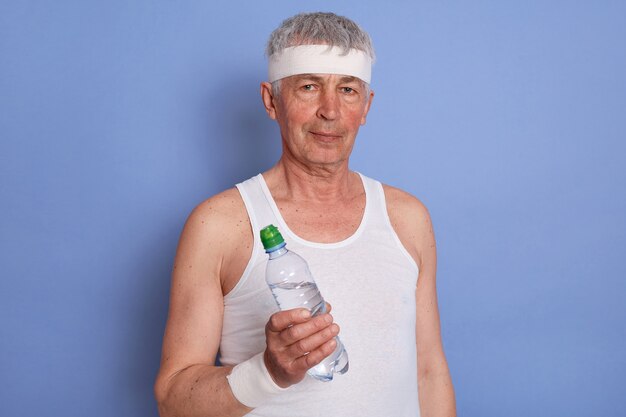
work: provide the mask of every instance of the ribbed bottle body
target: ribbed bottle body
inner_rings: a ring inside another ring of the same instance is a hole
[[[326,313],[326,305],[305,260],[297,254],[284,247],[269,253],[270,257],[266,269],[266,280],[278,305],[281,310],[287,310],[297,308],[306,308],[314,315]],[[331,381],[334,373],[344,374],[348,369],[348,358],[347,353],[340,340],[337,336],[336,339],[337,345],[333,353],[326,358],[319,364],[308,371],[309,375],[323,381]]]

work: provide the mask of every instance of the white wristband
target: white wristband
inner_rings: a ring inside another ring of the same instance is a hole
[[[287,390],[289,388],[281,388],[274,382],[265,365],[264,358],[264,351],[235,366],[227,377],[230,386],[233,394],[237,400],[248,407],[253,408],[257,407],[266,401],[271,397]]]

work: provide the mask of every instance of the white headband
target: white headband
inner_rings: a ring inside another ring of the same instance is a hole
[[[284,49],[281,53],[275,54],[269,57],[269,81],[272,82],[290,76],[300,74],[339,74],[357,77],[370,84],[372,60],[365,52],[355,49],[351,49],[345,55],[342,48],[325,45],[302,45]]]

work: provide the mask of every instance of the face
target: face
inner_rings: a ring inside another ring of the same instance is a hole
[[[278,97],[272,96],[270,83],[262,83],[262,97],[269,116],[278,122],[282,136],[284,157],[292,158],[306,165],[335,165],[347,162],[360,126],[365,124],[367,115],[373,96],[373,92],[368,92],[365,83],[356,77],[333,74],[302,74],[282,79]]]

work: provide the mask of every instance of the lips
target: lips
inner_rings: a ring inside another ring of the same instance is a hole
[[[310,131],[311,134],[317,139],[324,141],[333,141],[338,139],[341,138],[341,135],[334,132],[316,131]]]

